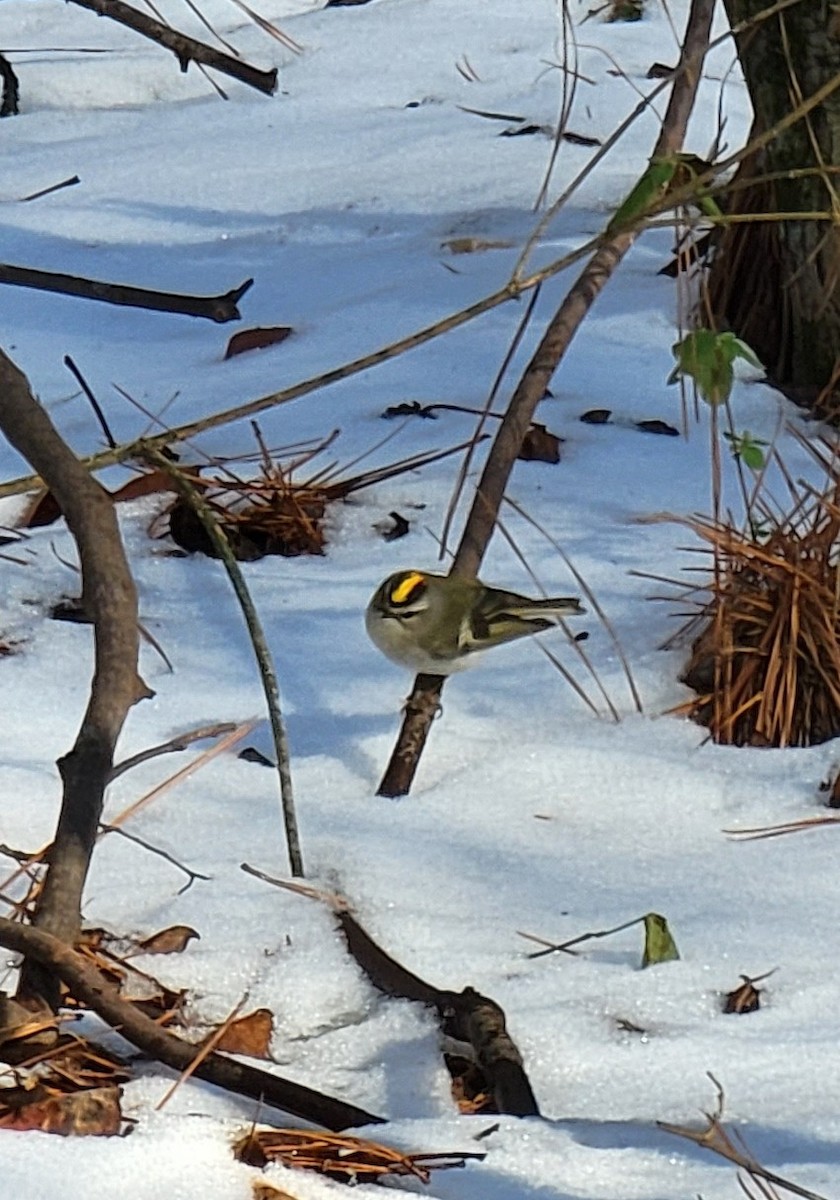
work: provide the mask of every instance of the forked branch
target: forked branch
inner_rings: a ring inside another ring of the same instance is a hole
[[[72,945],[79,933],[82,893],[95,841],[106,787],[111,776],[115,744],[131,705],[147,692],[138,675],[138,620],[136,592],[121,541],[113,503],[69,449],[34,396],[22,371],[0,350],[0,430],[47,482],[77,543],[81,564],[83,605],[94,627],[95,663],[89,701],[74,747],[58,761],[63,787],[62,803],[46,881],[36,912],[35,925]],[[58,997],[57,981],[27,960],[21,979],[21,993],[38,997],[55,1009]]]

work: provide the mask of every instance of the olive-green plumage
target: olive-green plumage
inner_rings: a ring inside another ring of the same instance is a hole
[[[511,592],[486,586],[478,580],[468,580],[413,570],[404,570],[391,576],[380,585],[369,603],[366,614],[366,627],[371,640],[386,656],[418,673],[448,675],[474,662],[480,651],[550,628],[565,616],[583,614],[585,610],[576,598],[533,599]]]

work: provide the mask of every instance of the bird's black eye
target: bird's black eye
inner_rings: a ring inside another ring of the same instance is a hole
[[[424,576],[418,572],[408,572],[397,580],[390,590],[389,601],[392,606],[401,609],[408,605],[416,602],[426,589],[427,585]]]

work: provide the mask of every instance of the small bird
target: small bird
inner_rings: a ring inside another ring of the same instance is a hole
[[[379,587],[368,604],[365,619],[368,635],[380,651],[393,661],[418,673],[447,676],[473,664],[482,650],[551,628],[566,616],[586,613],[577,598],[534,599],[488,586],[478,581],[408,569],[392,574]]]

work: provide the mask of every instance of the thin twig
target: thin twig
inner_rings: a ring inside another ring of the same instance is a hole
[[[152,463],[171,477],[180,495],[196,515],[212,542],[228,574],[243,613],[257,661],[266,699],[275,750],[287,847],[292,874],[297,877],[305,875],[294,803],[289,744],[280,704],[279,687],[271,653],[262,626],[240,569],[224,531],[212,510],[191,482],[164,454],[150,449],[146,455]]]
[[[66,354],[63,360],[64,364],[77,381],[93,410],[108,445],[113,449],[117,444],[103,411],[92,390],[71,356]]]
[[[222,722],[197,728],[178,735],[166,742],[143,750],[113,766],[109,778],[111,782],[125,772],[144,762],[164,754],[182,751],[196,741],[217,737],[235,730],[238,726],[233,722]]]
[[[535,529],[542,534],[563,560],[601,621],[615,649],[622,666],[637,713],[642,714],[644,709],[628,660],[613,625],[603,610],[596,596],[570,558],[557,541],[539,522],[516,502],[506,495],[503,499]],[[616,720],[620,719],[609,698],[605,697]],[[586,655],[585,657],[591,672],[601,688],[600,682]]]
[[[115,833],[140,846],[151,853],[161,857],[188,876],[188,881],[176,894],[181,895],[191,887],[196,878],[208,882],[212,877],[193,870],[182,863],[165,850],[150,843],[144,839],[119,827],[101,822],[99,828],[100,834]]]
[[[570,952],[571,948],[588,940],[601,939],[635,926],[644,923],[646,917],[642,916],[605,930],[588,932],[577,936],[562,943],[550,943],[534,935],[519,931],[519,935],[529,940],[542,943],[545,948],[527,955],[528,959],[537,959],[556,952]]]
[[[738,1135],[744,1149],[739,1149],[722,1123],[724,1100],[723,1088],[709,1071],[709,1076],[717,1091],[717,1104],[714,1112],[705,1114],[707,1122],[705,1129],[695,1130],[665,1122],[657,1122],[657,1127],[667,1132],[688,1140],[719,1155],[745,1171],[753,1178],[782,1189],[805,1200],[826,1200],[822,1195],[805,1188],[765,1168],[747,1149],[742,1137]]]

